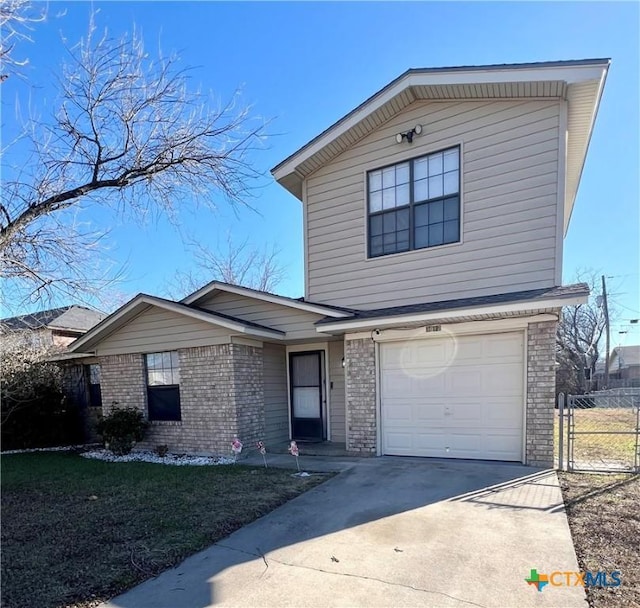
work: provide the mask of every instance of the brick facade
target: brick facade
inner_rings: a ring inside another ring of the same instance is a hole
[[[527,354],[527,397],[526,420],[526,463],[530,465],[553,467],[554,439],[555,375],[555,347],[556,321],[540,322],[528,325]]]
[[[264,420],[262,366],[262,348],[236,344],[224,344],[179,350],[181,422],[152,421],[142,447],[152,449],[159,445],[167,445],[170,451],[202,453],[229,454],[231,442],[236,435],[249,445],[264,436]],[[115,401],[119,407],[132,406],[146,412],[146,382],[144,368],[144,354],[101,356],[103,407],[106,413]]]
[[[377,450],[376,405],[375,344],[371,338],[345,340],[346,382],[346,450],[363,455],[375,455]]]

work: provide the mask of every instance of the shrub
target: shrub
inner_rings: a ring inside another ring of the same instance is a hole
[[[2,430],[1,438],[3,450],[47,447],[79,443],[82,439],[82,427],[78,408],[63,397],[61,371],[58,365],[47,359],[56,352],[55,347],[38,344],[35,340],[29,340],[30,333],[2,334],[2,344],[0,350],[0,382],[1,386],[0,403]]]
[[[98,433],[102,436],[105,443],[105,447],[117,455],[125,455],[130,453],[135,443],[141,441],[144,437],[148,424],[141,411],[131,407],[119,408],[114,408],[111,412],[100,420],[97,426]]]

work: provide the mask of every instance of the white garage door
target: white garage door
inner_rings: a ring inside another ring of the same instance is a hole
[[[383,454],[400,455],[521,461],[522,455],[523,417],[523,333],[503,333],[475,336],[433,338],[381,344],[381,383],[382,442]]]

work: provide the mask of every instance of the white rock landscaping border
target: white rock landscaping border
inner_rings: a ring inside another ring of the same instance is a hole
[[[162,457],[153,452],[147,451],[135,451],[127,455],[119,456],[105,449],[86,451],[80,455],[85,458],[117,463],[120,462],[144,462],[176,466],[218,466],[234,464],[235,462],[233,458],[221,456],[213,457],[200,456],[178,455],[168,454]]]

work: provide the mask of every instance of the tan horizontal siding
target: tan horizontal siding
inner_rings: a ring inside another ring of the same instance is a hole
[[[287,388],[286,351],[284,345],[263,343],[263,365],[265,416],[265,442],[268,449],[275,444],[286,442],[289,438],[288,393]]]
[[[331,441],[343,443],[346,441],[345,422],[346,413],[345,402],[345,371],[342,365],[342,360],[344,356],[344,343],[341,341],[337,342],[329,342],[329,368],[330,392],[330,419]]]
[[[559,129],[560,102],[556,100],[452,102],[416,102],[310,176],[306,183],[306,218],[308,297],[319,302],[366,309],[552,286],[556,276],[556,242]],[[366,171],[458,144],[462,144],[462,243],[382,257],[371,260],[366,259]],[[423,132],[411,146],[395,144],[394,134],[416,125],[423,125]]]
[[[152,307],[141,313],[126,325],[110,335],[97,346],[97,354],[102,355],[157,352],[185,348],[210,345],[230,342],[230,330],[223,328],[219,328],[202,321],[194,319],[172,312]]]
[[[323,315],[304,311],[231,293],[221,292],[213,295],[199,303],[201,307],[233,316],[240,319],[261,324],[273,329],[284,331],[288,340],[297,340],[318,337],[314,324],[317,320],[322,319]]]

